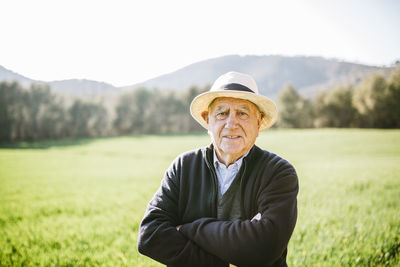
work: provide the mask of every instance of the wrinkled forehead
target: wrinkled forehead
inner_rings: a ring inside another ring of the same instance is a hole
[[[225,108],[223,107],[230,108],[228,107],[242,108],[252,110],[259,111],[258,107],[253,103],[250,101],[243,99],[228,97],[218,97],[213,100],[208,107],[208,110],[211,111],[215,109],[216,107],[221,108]]]

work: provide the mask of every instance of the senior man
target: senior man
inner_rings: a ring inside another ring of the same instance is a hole
[[[219,77],[208,92],[198,95],[191,104],[191,114],[201,125],[207,129],[212,142],[209,146],[184,153],[176,158],[166,172],[160,187],[149,204],[139,229],[138,251],[168,266],[241,266],[286,266],[287,245],[294,229],[297,217],[298,178],[292,165],[280,157],[256,146],[255,142],[259,132],[268,128],[276,121],[277,111],[274,103],[266,97],[259,94],[256,83],[250,75],[234,72],[229,72]]]

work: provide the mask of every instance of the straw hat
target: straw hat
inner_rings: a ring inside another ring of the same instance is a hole
[[[196,121],[201,124],[204,128],[208,129],[208,123],[203,119],[202,114],[204,111],[208,111],[208,107],[213,100],[219,97],[229,97],[247,100],[255,104],[263,115],[263,116],[259,131],[262,131],[272,126],[277,121],[277,109],[275,103],[267,97],[260,95],[255,80],[249,75],[236,72],[228,72],[217,79],[209,91],[201,94],[194,98],[191,104],[190,109],[191,114]]]

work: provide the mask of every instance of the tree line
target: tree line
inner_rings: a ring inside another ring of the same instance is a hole
[[[0,82],[0,143],[6,143],[20,141],[32,141],[53,139],[92,137],[114,136],[134,134],[163,134],[200,132],[203,128],[190,117],[189,106],[193,98],[200,93],[206,91],[209,87],[201,88],[193,86],[183,93],[170,91],[152,90],[141,88],[120,95],[111,108],[101,101],[79,99],[69,100],[53,93],[48,85],[42,84],[34,84],[27,88],[23,88],[18,82]]]
[[[309,99],[302,96],[289,84],[279,93],[277,104],[279,111],[278,127],[299,128],[342,127],[375,128],[400,128],[400,69],[392,72],[388,78],[375,74],[365,77],[357,86],[347,85],[338,86],[330,90],[320,92],[315,95],[313,99]]]
[[[48,85],[42,84],[33,84],[28,88],[24,88],[16,82],[0,82],[0,142],[5,143],[19,141],[31,141],[51,139],[112,136],[136,134],[159,134],[192,133],[204,131],[200,125],[190,117],[189,107],[193,98],[200,93],[208,90],[209,86],[202,88],[194,86],[182,92],[169,91],[141,88],[120,95],[114,104],[109,107],[103,103],[98,101],[79,99],[67,101],[62,97],[53,93]],[[400,128],[400,70],[394,72],[387,78],[377,75],[368,76],[356,86],[342,86],[318,93],[312,100],[301,96],[292,86],[288,85],[280,91],[277,101],[279,112],[279,120],[275,127],[303,128],[310,127],[345,127],[378,128]]]

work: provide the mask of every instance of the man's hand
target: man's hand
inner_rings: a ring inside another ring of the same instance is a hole
[[[251,222],[255,221],[259,221],[261,218],[261,213],[257,213],[251,220]]]

